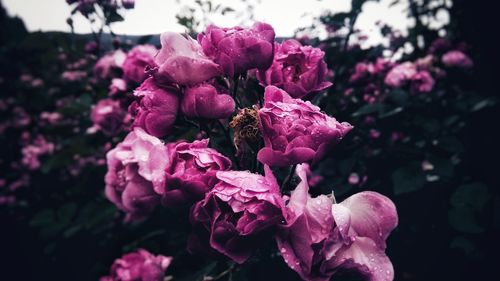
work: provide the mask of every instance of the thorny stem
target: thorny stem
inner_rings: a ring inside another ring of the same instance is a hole
[[[296,164],[292,166],[289,172],[289,173],[283,182],[281,186],[281,190],[284,190],[287,186],[293,177],[297,166],[297,164]]]

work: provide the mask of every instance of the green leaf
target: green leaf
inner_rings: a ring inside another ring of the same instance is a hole
[[[408,165],[398,169],[392,174],[392,177],[394,192],[397,196],[398,195],[411,192],[416,191],[422,188],[426,181],[425,176],[421,168],[420,163],[415,161],[408,164]]]
[[[448,215],[448,219],[451,226],[458,231],[466,233],[480,233],[485,230],[478,224],[477,219],[472,209],[465,207],[455,207],[450,209]]]
[[[372,104],[367,104],[363,106],[353,113],[352,116],[355,117],[369,114],[381,112],[383,108],[383,105],[378,103],[374,103]]]
[[[481,183],[471,183],[473,184],[468,184],[458,187],[451,197],[450,200],[451,205],[455,207],[469,207],[474,210],[478,211],[482,209],[489,199],[489,194],[487,186]]]

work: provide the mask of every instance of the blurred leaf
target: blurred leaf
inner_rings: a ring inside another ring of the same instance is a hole
[[[420,163],[415,161],[410,163],[406,166],[398,169],[392,174],[392,179],[394,187],[394,194],[398,195],[406,193],[415,191],[421,189],[424,185],[426,181],[425,176],[421,168]]]
[[[470,207],[474,210],[481,210],[486,203],[489,199],[489,195],[488,188],[484,184],[478,183],[473,183],[471,184],[463,185],[457,188],[450,198],[450,202],[452,206],[459,207],[466,206]]]
[[[383,108],[383,105],[379,103],[375,103],[371,104],[367,104],[363,106],[353,113],[352,116],[355,117],[369,114],[377,112],[381,112]]]
[[[459,236],[457,237],[456,237],[451,241],[450,246],[453,249],[459,249],[469,255],[469,254],[473,253],[476,249],[476,247],[474,243],[470,240],[464,237],[460,236]]]
[[[468,233],[480,233],[484,231],[484,230],[478,223],[473,211],[467,207],[456,207],[449,210],[448,216],[449,222],[453,228],[454,228],[458,231]]]
[[[478,219],[480,213],[489,199],[489,195],[488,188],[484,185],[480,183],[473,183],[471,184],[463,185],[457,188],[450,198],[450,202],[453,207],[450,209],[448,214],[449,222],[456,230],[467,233],[480,233],[484,231],[484,228],[479,224]]]

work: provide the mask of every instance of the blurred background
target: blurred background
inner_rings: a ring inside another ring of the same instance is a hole
[[[340,199],[362,190],[373,190],[389,196],[398,208],[399,226],[389,238],[387,253],[394,265],[397,280],[477,280],[494,278],[500,249],[499,136],[496,122],[500,119],[498,97],[497,66],[500,61],[494,37],[498,32],[493,21],[496,11],[485,1],[449,0],[321,0],[224,0],[136,0],[133,7],[94,0],[89,7],[77,1],[50,0],[0,0],[0,216],[2,228],[0,236],[2,280],[96,280],[106,273],[112,261],[123,253],[141,247],[174,255],[176,262],[170,271],[175,280],[198,280],[214,268],[201,257],[192,257],[184,251],[186,235],[189,231],[188,219],[181,210],[157,210],[147,222],[125,226],[116,208],[104,198],[105,153],[127,134],[121,126],[106,127],[92,116],[92,110],[100,101],[118,93],[131,93],[137,84],[116,84],[122,74],[119,66],[111,67],[107,76],[96,66],[103,57],[116,59],[117,51],[127,53],[137,45],[152,44],[159,48],[159,34],[165,30],[196,35],[210,24],[223,26],[250,25],[255,21],[264,21],[274,26],[278,40],[292,38],[323,49],[334,86],[313,101],[329,114],[354,125],[355,129],[325,160],[313,168],[318,181],[312,193],[329,193],[332,189]],[[299,280],[275,253],[273,241],[264,241],[270,248],[240,270],[234,280]],[[430,89],[422,90],[421,85],[391,88],[384,79],[391,69],[408,61],[427,71],[433,80]],[[445,56],[456,50],[470,59],[465,63],[448,63]],[[120,105],[125,111],[130,101],[124,98]],[[358,280],[341,276],[338,280]],[[170,224],[179,231],[169,231]]]

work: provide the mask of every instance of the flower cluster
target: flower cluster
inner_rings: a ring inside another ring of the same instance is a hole
[[[125,221],[145,220],[159,205],[167,208],[190,206],[189,218],[192,228],[187,243],[189,253],[228,258],[238,264],[246,263],[265,238],[275,238],[279,252],[287,264],[305,280],[328,280],[336,272],[353,269],[373,280],[391,280],[393,276],[392,264],[384,252],[386,238],[398,223],[394,204],[386,197],[374,192],[358,193],[338,204],[333,197],[322,195],[312,199],[308,192],[308,183],[317,182],[319,176],[307,178],[312,173],[309,167],[321,161],[329,151],[343,139],[353,127],[349,123],[341,122],[323,112],[309,99],[331,85],[322,50],[292,40],[276,43],[273,29],[269,24],[257,23],[250,28],[222,28],[210,26],[194,40],[188,36],[168,32],[161,35],[161,48],[152,60],[153,51],[137,48],[128,53],[123,64],[116,64],[116,52],[98,64],[96,74],[107,78],[114,68],[124,68],[124,80],[142,83],[134,92],[134,99],[128,109],[132,119],[128,136],[107,154],[108,171],[105,177],[107,198],[126,214]],[[161,280],[170,259],[155,258],[146,252],[141,251],[118,260],[112,265],[110,280]],[[116,121],[106,123],[107,130],[113,129],[125,115],[113,109],[113,100],[104,100],[102,108],[94,109]],[[252,98],[246,91],[245,85],[254,82],[266,87]],[[188,141],[182,139],[192,127],[199,129],[198,140]],[[290,194],[295,172],[301,181]],[[291,170],[286,178],[280,174],[283,169]],[[249,149],[241,150],[242,143],[246,143]],[[121,84],[115,81],[116,92]],[[94,121],[104,128],[105,123]]]

